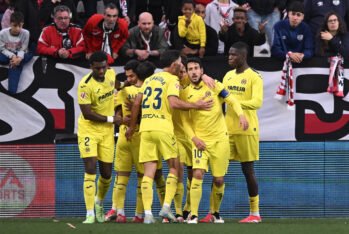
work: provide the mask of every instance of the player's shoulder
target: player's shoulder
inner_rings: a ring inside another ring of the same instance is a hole
[[[261,79],[263,79],[262,75],[256,70],[255,69],[250,67],[247,71],[248,72],[252,75]]]
[[[83,85],[87,86],[87,85],[91,84],[92,79],[93,81],[92,73],[90,73],[86,75],[80,80],[79,85]]]

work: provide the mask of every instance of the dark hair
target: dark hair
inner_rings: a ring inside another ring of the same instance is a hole
[[[24,14],[23,16],[22,12],[18,11],[16,11],[12,13],[10,17],[10,23],[15,23],[17,24],[24,23]]]
[[[287,11],[288,12],[290,11],[295,12],[299,12],[304,14],[304,3],[302,2],[296,1],[294,2],[293,2],[288,6]]]
[[[124,68],[125,72],[127,70],[132,70],[134,73],[136,70],[136,69],[140,63],[138,60],[132,60],[128,61],[125,65]]]
[[[246,14],[247,14],[247,10],[245,8],[241,7],[237,7],[234,9],[234,13],[237,12],[242,12]]]
[[[187,69],[187,65],[190,63],[194,63],[199,64],[200,68],[203,68],[203,66],[200,58],[198,57],[192,57],[188,58],[185,65]]]
[[[54,8],[52,14],[54,16],[55,16],[57,12],[66,12],[64,11],[68,12],[70,17],[71,17],[71,13],[72,15],[70,8],[65,5],[59,5],[55,7]]]
[[[134,72],[137,74],[138,78],[139,79],[143,81],[148,77],[154,74],[156,67],[153,63],[148,61],[146,61],[139,63],[139,64]]]
[[[107,4],[104,9],[108,9],[106,8],[113,9],[118,9],[116,5],[113,3],[111,2]]]
[[[161,54],[160,59],[161,62],[164,67],[170,67],[172,63],[176,61],[180,56],[180,52],[177,50],[167,50]]]
[[[89,59],[89,63],[92,65],[95,62],[100,62],[107,61],[108,59],[107,54],[105,52],[101,51],[96,51],[98,52],[94,52]]]
[[[237,42],[235,42],[231,47],[231,48],[235,48],[236,49],[240,52],[242,52],[246,53],[246,57],[247,55],[248,57],[249,47],[245,42],[239,41]]]
[[[319,31],[318,30],[317,38],[319,38],[321,42],[320,53],[322,55],[326,54],[325,53],[325,51],[328,47],[328,42],[324,40],[321,40],[321,34],[319,34],[323,31],[329,31],[328,24],[328,20],[331,16],[335,15],[337,18],[339,25],[337,32],[338,35],[343,35],[347,33],[347,28],[346,24],[338,13],[334,11],[329,11],[331,12],[328,12],[324,18],[324,19]]]
[[[195,4],[193,0],[183,0],[182,3],[181,7],[182,6],[183,8],[184,4],[192,4],[195,9]]]

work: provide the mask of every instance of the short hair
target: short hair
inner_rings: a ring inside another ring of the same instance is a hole
[[[55,7],[54,8],[52,14],[53,17],[54,15],[55,17],[56,13],[61,12],[66,12],[64,11],[68,12],[69,16],[70,17],[71,17],[71,13],[72,15],[70,8],[68,6],[64,5],[59,5]]]
[[[138,79],[143,81],[148,77],[154,74],[156,67],[153,63],[148,61],[146,61],[139,63],[135,71],[136,75],[137,73]]]
[[[108,9],[106,8],[113,9],[118,9],[116,5],[113,3],[111,2],[107,4],[104,9]]]
[[[187,59],[186,64],[185,66],[187,67],[185,68],[189,68],[186,66],[190,63],[194,63],[199,64],[200,68],[203,68],[203,66],[200,58],[198,57],[191,57]]]
[[[195,2],[192,0],[183,0],[182,3],[181,7],[182,6],[183,8],[184,4],[192,4],[195,9]]]
[[[180,52],[177,50],[167,50],[162,53],[160,57],[161,64],[165,67],[170,67],[172,63],[176,61],[180,56]]]
[[[237,12],[242,12],[246,14],[247,14],[247,10],[245,8],[241,7],[237,7],[234,9],[234,13]]]
[[[19,23],[24,23],[24,14],[23,16],[22,12],[18,11],[16,11],[12,13],[10,17],[10,23],[21,24]]]
[[[247,55],[248,57],[249,47],[245,42],[239,41],[237,42],[235,42],[231,47],[231,48],[235,48],[236,49],[240,52],[244,52],[246,53],[246,57]]]
[[[288,6],[287,11],[288,12],[292,11],[293,12],[299,12],[304,14],[304,3],[302,2],[296,1],[294,2],[293,2]]]
[[[90,55],[89,62],[91,66],[94,62],[100,62],[107,61],[108,59],[107,54],[105,52],[101,51],[96,51],[98,52],[94,52],[91,56]]]
[[[127,70],[132,70],[134,73],[136,70],[136,69],[140,63],[138,60],[132,60],[128,61],[125,65],[124,68],[125,72]]]

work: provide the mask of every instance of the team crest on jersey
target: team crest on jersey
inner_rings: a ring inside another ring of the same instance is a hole
[[[301,35],[297,35],[297,40],[301,41],[302,39],[303,41],[303,34],[299,34]]]
[[[198,164],[200,163],[200,160],[198,159],[196,159],[195,163]]]
[[[317,6],[321,7],[322,5],[323,7],[323,3],[324,2],[321,1],[317,2]]]
[[[206,91],[205,96],[206,97],[210,97],[211,96],[211,92],[210,91]]]
[[[90,148],[88,146],[85,150],[86,153],[89,153],[90,152]]]
[[[81,98],[84,99],[88,96],[87,95],[85,92],[82,92],[80,95]]]
[[[333,1],[333,5],[338,6],[340,4],[340,0],[333,0],[332,3]]]
[[[244,85],[248,82],[247,81],[246,79],[242,79],[241,82],[242,85]]]

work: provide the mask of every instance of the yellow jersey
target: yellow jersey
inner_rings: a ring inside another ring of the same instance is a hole
[[[91,110],[96,113],[106,116],[114,116],[114,101],[115,83],[116,75],[113,69],[108,69],[105,74],[105,78],[103,82],[99,82],[93,78],[91,73],[83,77],[79,83],[78,88],[78,104],[87,104],[91,105]],[[95,129],[98,131],[98,126],[106,126],[110,127],[111,123],[98,122],[92,121],[85,119],[81,112],[78,120],[78,124],[79,128],[81,127]]]
[[[221,92],[224,88],[223,84],[216,80],[215,88],[211,89],[202,81],[197,85],[191,84],[185,88],[184,92],[184,101],[191,102],[193,103],[198,101],[203,98],[206,100],[213,99],[213,106],[209,111],[205,110],[189,110],[189,113],[192,124],[192,128],[195,133],[195,136],[206,142],[212,141],[216,141],[224,138],[228,135],[223,113],[222,108],[223,98],[219,96]]]
[[[206,28],[205,23],[201,16],[197,15],[198,14],[193,13],[190,19],[191,21],[187,28],[185,25],[186,17],[184,16],[179,16],[178,19],[178,32],[180,37],[185,38],[191,44],[196,45],[200,45],[200,47],[205,47],[207,39],[206,38]]]
[[[247,68],[243,73],[237,74],[235,70],[227,72],[223,79],[223,83],[226,89],[239,101],[245,115],[249,123],[249,128],[244,132],[239,126],[239,118],[232,110],[228,105],[225,117],[228,129],[229,134],[257,135],[259,135],[259,125],[258,121],[257,110],[262,106],[263,100],[263,83],[262,76],[257,72],[250,68]]]
[[[144,81],[141,92],[143,95],[142,104],[141,102],[142,112],[140,128],[140,132],[147,131],[159,131],[174,134],[172,118],[172,111],[173,111],[170,107],[168,99],[169,96],[175,96],[179,97],[179,81],[178,77],[167,72],[158,72],[149,77]]]
[[[120,90],[116,95],[116,102],[115,107],[120,106],[121,106],[122,110],[122,116],[124,117],[128,115],[131,115],[131,110],[128,110],[126,103],[129,102],[133,102],[134,100],[141,90],[141,87],[139,87],[132,85],[133,86],[128,86]],[[122,124],[119,129],[125,129],[128,127],[123,124]],[[135,132],[139,130],[139,125],[138,126],[137,124]]]

